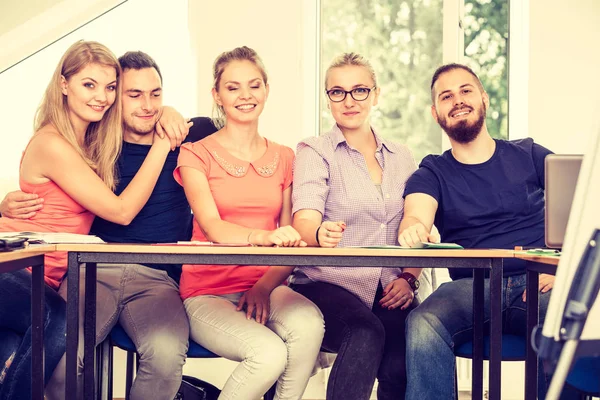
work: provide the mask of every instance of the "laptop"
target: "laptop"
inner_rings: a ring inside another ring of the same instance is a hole
[[[580,169],[583,155],[566,155],[550,154],[545,159],[545,243],[548,248],[562,248]]]

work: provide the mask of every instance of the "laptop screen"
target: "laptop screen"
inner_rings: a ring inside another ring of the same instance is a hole
[[[545,240],[547,248],[562,248],[563,243],[574,195],[583,155],[564,155],[552,154],[545,157]]]

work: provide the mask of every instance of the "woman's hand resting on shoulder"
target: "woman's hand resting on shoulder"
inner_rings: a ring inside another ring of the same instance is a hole
[[[172,150],[171,145],[171,141],[168,136],[165,135],[161,137],[161,135],[157,132],[155,132],[153,136],[153,146],[158,146],[162,150],[166,150],[167,152]]]

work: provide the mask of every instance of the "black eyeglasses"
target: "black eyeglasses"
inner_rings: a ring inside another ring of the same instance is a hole
[[[332,102],[341,102],[345,100],[347,95],[350,94],[352,98],[356,101],[362,101],[366,100],[369,96],[370,92],[376,88],[376,86],[372,87],[373,88],[360,87],[347,91],[340,89],[335,89],[327,90],[326,93],[329,98]]]

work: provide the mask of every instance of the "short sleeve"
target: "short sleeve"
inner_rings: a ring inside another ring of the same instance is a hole
[[[535,168],[540,186],[545,189],[545,160],[546,156],[554,153],[546,148],[536,143],[533,143],[532,148],[532,157]]]
[[[284,178],[283,190],[285,190],[292,185],[293,177],[293,165],[295,157],[294,153],[292,149],[286,146],[282,146],[282,152],[281,150],[282,156],[282,164],[283,168]]]
[[[199,142],[193,143],[186,143],[181,146],[177,166],[173,173],[174,178],[179,184],[183,186],[181,178],[180,169],[182,167],[190,167],[200,171],[205,175],[209,175],[209,154],[205,147]]]
[[[403,197],[405,198],[409,195],[415,193],[421,193],[429,195],[435,199],[439,204],[441,196],[441,190],[439,181],[436,175],[427,165],[427,158],[422,162],[420,167],[414,172],[408,180]]]
[[[294,163],[293,173],[294,181],[293,180],[294,187],[292,195],[292,214],[303,209],[312,209],[324,214],[325,206],[329,190],[328,182],[329,178],[329,166],[325,159],[316,150],[305,143],[303,142],[298,144],[296,157]]]

